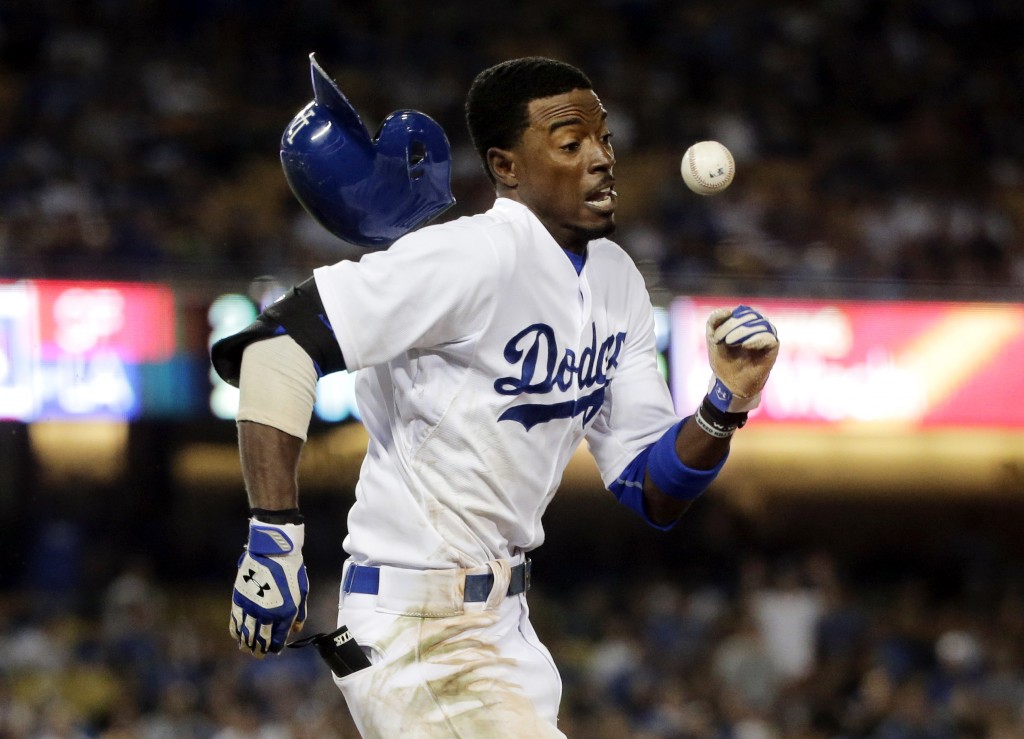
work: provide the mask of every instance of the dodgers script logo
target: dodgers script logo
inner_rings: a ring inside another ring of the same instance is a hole
[[[547,394],[556,390],[567,391],[574,383],[581,389],[596,388],[591,392],[576,399],[553,403],[525,403],[508,409],[499,416],[498,421],[509,420],[520,422],[528,432],[535,425],[558,419],[572,418],[581,414],[584,425],[592,420],[604,402],[605,388],[610,381],[610,371],[617,367],[619,354],[626,338],[624,331],[609,336],[598,345],[596,325],[592,323],[592,337],[590,346],[583,349],[578,358],[572,349],[566,348],[560,353],[553,328],[544,323],[534,323],[519,332],[509,340],[504,349],[503,357],[518,369],[520,375],[499,378],[494,384],[494,389],[501,395]]]

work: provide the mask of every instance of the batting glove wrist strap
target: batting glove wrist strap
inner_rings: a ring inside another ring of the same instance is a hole
[[[730,438],[737,429],[742,427],[747,422],[748,412],[727,412],[716,406],[710,394],[704,398],[701,405],[694,414],[694,422],[706,433],[717,438]]]
[[[306,603],[308,592],[308,578],[301,552],[304,541],[304,526],[300,524],[269,524],[254,518],[250,520],[248,545],[240,560],[233,593],[229,631],[241,648],[261,658],[268,652],[281,652],[289,634],[300,630],[306,618]]]
[[[704,402],[720,413],[731,416],[742,414],[745,418],[748,412],[759,406],[761,396],[759,392],[750,397],[742,397],[735,394],[729,389],[721,379],[716,376],[712,376],[707,394]]]

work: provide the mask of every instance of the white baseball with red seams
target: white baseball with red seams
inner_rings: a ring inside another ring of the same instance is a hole
[[[695,193],[702,195],[713,195],[726,189],[735,177],[735,163],[730,150],[718,141],[702,141],[694,144],[687,149],[681,161],[681,175],[688,188]]]

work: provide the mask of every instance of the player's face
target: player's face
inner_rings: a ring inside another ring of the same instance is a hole
[[[589,241],[612,233],[615,228],[614,214],[617,196],[613,188],[614,182],[613,167],[615,162],[605,108],[592,90],[575,90],[568,93],[535,100],[529,104],[530,123],[514,153],[513,172],[516,182],[512,197],[527,205],[546,227],[560,245],[571,250],[581,252]]]

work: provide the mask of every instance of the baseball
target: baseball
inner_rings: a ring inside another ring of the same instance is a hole
[[[702,141],[692,145],[686,150],[681,163],[681,175],[689,190],[701,195],[713,195],[726,189],[732,183],[735,173],[735,164],[731,152],[722,144],[716,141]]]

